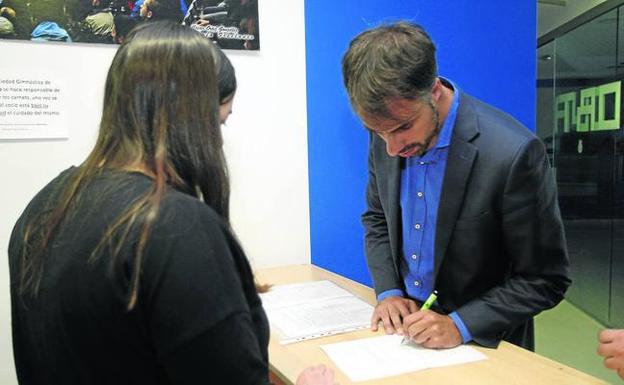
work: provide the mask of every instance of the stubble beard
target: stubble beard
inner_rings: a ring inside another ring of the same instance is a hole
[[[430,99],[429,106],[433,112],[432,122],[434,126],[434,128],[425,139],[423,142],[414,143],[407,147],[404,151],[408,151],[415,147],[418,147],[418,151],[413,155],[420,157],[424,155],[428,150],[433,140],[438,137],[441,130],[441,126],[439,118],[439,114],[435,107],[435,105]]]

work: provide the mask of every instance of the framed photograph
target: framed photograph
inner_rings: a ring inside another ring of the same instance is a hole
[[[173,20],[196,30],[215,41],[221,48],[240,50],[259,50],[260,44],[258,13],[258,0],[0,0],[0,39],[16,39],[20,40],[112,44],[121,44],[130,30],[138,24],[162,20]]]

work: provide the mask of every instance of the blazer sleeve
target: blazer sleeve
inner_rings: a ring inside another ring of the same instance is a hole
[[[460,307],[457,312],[471,333],[475,342],[488,347],[495,347],[505,336],[506,332],[523,323],[541,311],[551,308],[561,301],[571,281],[569,277],[569,263],[563,225],[557,199],[556,182],[543,145],[539,139],[533,137],[520,148],[513,159],[505,184],[502,205],[503,244],[510,263],[508,278],[501,284],[494,287],[482,295]]]
[[[368,269],[372,277],[376,295],[392,289],[402,289],[403,286],[393,259],[390,241],[388,226],[385,209],[380,196],[377,176],[376,147],[380,147],[377,139],[371,133],[369,147],[368,170],[368,183],[366,193],[366,200],[367,208],[361,217],[365,232],[365,252]]]

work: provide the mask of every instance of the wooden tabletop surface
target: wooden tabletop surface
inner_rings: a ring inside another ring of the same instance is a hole
[[[372,381],[356,382],[361,385],[402,385],[406,384],[467,385],[549,385],[606,384],[606,382],[567,366],[503,341],[496,350],[471,345],[486,355],[488,360],[454,366],[424,370]],[[356,384],[340,371],[325,353],[320,349],[321,345],[383,335],[381,330],[375,333],[368,330],[358,331],[285,345],[281,345],[273,332],[269,346],[269,358],[271,371],[287,384],[294,384],[299,373],[308,366],[323,364],[334,369],[337,383],[341,385]],[[372,289],[351,280],[312,265],[296,265],[284,267],[263,269],[256,271],[257,282],[274,285],[319,280],[330,280],[370,303],[375,305],[375,297]]]

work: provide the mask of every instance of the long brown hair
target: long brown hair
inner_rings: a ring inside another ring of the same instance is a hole
[[[103,113],[96,145],[81,167],[64,183],[58,199],[29,223],[24,233],[24,247],[21,261],[20,294],[37,294],[44,269],[45,254],[63,220],[69,215],[87,185],[105,169],[131,169],[136,166],[153,178],[153,187],[122,213],[108,229],[91,255],[90,260],[96,259],[105,247],[111,246],[113,264],[134,225],[140,228],[128,298],[128,309],[132,309],[137,303],[140,266],[150,231],[156,220],[162,198],[170,186],[201,199],[221,216],[225,221],[229,223],[229,184],[218,115],[218,95],[213,43],[191,29],[169,22],[149,22],[136,28],[117,52],[110,67],[106,83]]]

